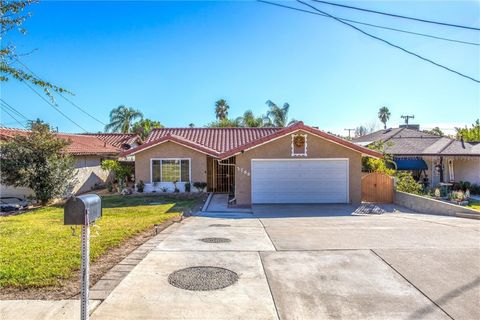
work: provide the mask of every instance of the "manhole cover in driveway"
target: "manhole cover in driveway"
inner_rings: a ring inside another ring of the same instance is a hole
[[[232,225],[226,224],[212,224],[208,226],[212,227],[229,227]]]
[[[196,266],[178,270],[170,274],[167,281],[173,286],[182,289],[193,291],[208,291],[221,289],[232,285],[239,280],[238,274],[230,270],[221,267],[205,266]]]
[[[209,238],[205,238],[199,239],[201,241],[207,243],[226,243],[231,242],[231,240],[227,238],[224,238],[213,237]]]

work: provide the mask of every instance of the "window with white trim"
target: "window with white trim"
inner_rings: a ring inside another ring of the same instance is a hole
[[[153,159],[151,167],[152,173],[152,182],[190,182],[190,159]]]

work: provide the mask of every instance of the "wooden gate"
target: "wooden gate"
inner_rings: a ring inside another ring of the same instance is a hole
[[[361,184],[362,198],[362,202],[377,203],[393,203],[394,185],[393,178],[385,174],[374,172],[362,177]]]

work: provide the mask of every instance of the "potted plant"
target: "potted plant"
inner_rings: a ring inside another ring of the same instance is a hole
[[[144,184],[143,180],[141,180],[136,184],[137,190],[138,192],[143,193],[144,191],[145,184]]]
[[[435,188],[434,194],[436,199],[439,199],[441,196],[441,192],[439,188],[437,188],[439,187]]]
[[[193,185],[199,192],[203,192],[206,187],[207,187],[207,183],[205,182],[194,182]]]

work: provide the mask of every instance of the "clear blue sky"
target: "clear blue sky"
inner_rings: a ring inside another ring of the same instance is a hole
[[[230,116],[239,116],[248,108],[258,114],[265,113],[267,98],[281,104],[288,101],[291,106],[290,116],[326,130],[342,133],[343,129],[375,121],[378,108],[384,105],[389,107],[392,113],[391,127],[399,124],[401,114],[415,114],[415,122],[425,127],[439,126],[445,128],[470,124],[480,116],[480,85],[433,66],[369,38],[330,19],[292,11],[254,2],[44,2],[31,6],[32,17],[24,24],[29,34],[5,39],[16,42],[18,52],[37,51],[21,59],[37,74],[74,92],[72,100],[106,123],[110,109],[121,104],[138,108],[149,118],[161,121],[166,126],[186,126],[192,122],[201,127],[214,119],[214,101],[224,97],[231,105]],[[361,27],[368,31],[478,79],[480,75],[480,47],[457,44],[367,27]],[[480,27],[480,2],[441,1],[379,2],[349,2],[349,4],[406,15]],[[11,80],[2,84],[0,96],[29,118],[41,118],[65,132],[80,132],[77,127],[63,118],[24,85]],[[342,17],[480,43],[480,32],[450,28],[385,17],[317,4],[319,8]],[[90,131],[104,130],[101,126],[58,97],[60,109]],[[13,120],[2,111],[1,124],[16,126]],[[288,5],[301,6],[293,1]]]

